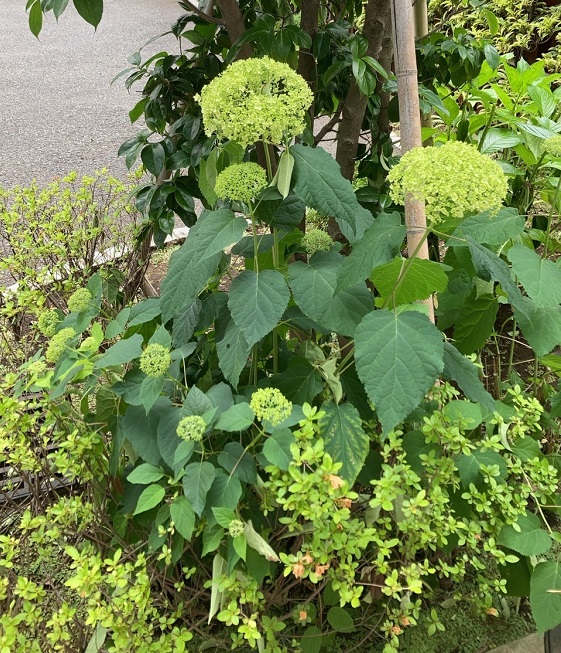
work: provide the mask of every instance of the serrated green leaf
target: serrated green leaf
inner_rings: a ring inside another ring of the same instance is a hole
[[[288,304],[290,297],[290,293],[283,275],[275,270],[265,270],[259,273],[249,270],[245,270],[232,281],[229,295],[228,304],[233,320],[242,332],[248,346],[252,346],[258,342],[278,324]]]
[[[163,499],[165,495],[165,488],[160,485],[155,484],[147,487],[143,490],[138,499],[133,515],[136,515],[149,510],[157,506]]]
[[[512,525],[505,525],[502,529],[498,539],[498,544],[511,549],[525,556],[531,556],[543,554],[550,549],[552,542],[551,538],[543,527],[539,518],[533,513],[526,511],[526,513],[518,517],[516,524],[519,530],[515,529]]]
[[[176,459],[176,453],[178,448],[182,443],[190,449],[189,456],[194,448],[194,442],[186,442],[179,437],[176,432],[178,424],[182,416],[181,409],[173,407],[162,415],[158,424],[157,433],[157,443],[162,458],[170,468],[175,469],[178,462]],[[185,464],[187,451],[184,450],[181,457],[181,461]]]
[[[548,89],[535,85],[530,85],[527,90],[529,96],[537,106],[542,116],[549,118],[556,110],[558,103],[552,92]]]
[[[101,20],[103,13],[103,0],[73,0],[76,9],[81,17],[95,28],[96,28]]]
[[[529,298],[523,298],[522,311],[517,306],[514,310],[514,314],[525,337],[532,348],[538,357],[544,356],[552,351],[556,346],[561,344],[561,307],[537,307]]]
[[[482,449],[477,449],[468,454],[460,454],[456,460],[456,463],[462,483],[467,488],[471,483],[478,484],[482,481],[481,470],[481,465],[489,466],[494,465],[498,466],[501,478],[505,478],[507,474],[507,467],[505,459],[498,453],[494,451]]]
[[[320,419],[318,424],[324,441],[325,451],[330,454],[334,461],[344,463],[339,474],[352,486],[363,466],[370,447],[370,441],[362,427],[362,421],[358,411],[352,404],[346,403],[338,405],[332,402],[322,404],[321,410],[325,413]]]
[[[493,398],[487,391],[483,385],[479,377],[479,369],[468,359],[463,355],[450,343],[444,341],[444,362],[443,377],[448,380],[456,382],[467,398],[474,402],[479,403],[488,410],[495,410],[495,402]]]
[[[161,314],[160,302],[160,298],[150,298],[133,305],[130,310],[128,325],[129,328],[152,321],[153,319]]]
[[[238,442],[229,442],[224,447],[223,451],[218,455],[217,460],[220,465],[228,472],[232,475],[247,483],[255,483],[257,479],[256,465],[252,455]]]
[[[161,462],[161,457],[157,441],[157,433],[159,424],[165,414],[174,409],[171,402],[167,397],[159,397],[147,415],[142,406],[129,406],[122,422],[123,432],[126,439],[131,443],[136,454],[144,461],[156,466]]]
[[[369,278],[373,270],[378,266],[389,262],[395,258],[403,242],[406,230],[398,213],[384,214],[378,216],[373,224],[365,232],[362,238],[354,244],[350,255],[346,257],[338,271],[337,288],[341,289],[350,287]]]
[[[402,421],[411,411],[417,407],[438,376],[443,368],[443,345],[442,334],[426,317],[418,313],[406,312],[396,315],[384,309],[368,314],[356,329],[355,336],[355,351],[356,369],[369,397],[374,404],[385,434]]]
[[[416,258],[412,260],[400,258],[376,268],[371,275],[371,279],[375,285],[383,301],[389,299],[391,307],[407,304],[430,297],[435,292],[443,292],[447,285],[448,278],[441,264],[433,261]]]
[[[290,463],[293,459],[291,451],[291,446],[295,441],[295,437],[291,430],[287,428],[274,430],[266,440],[263,449],[263,454],[269,463],[284,471],[288,470]]]
[[[527,293],[534,301],[537,307],[547,307],[558,306],[561,302],[561,269],[552,261],[540,257],[534,250],[520,244],[512,247],[508,252],[508,257],[512,264],[513,270],[524,287]]]
[[[302,650],[306,651],[306,653],[320,653],[323,642],[323,636],[321,630],[316,626],[311,626],[306,629],[301,638],[301,643]]]
[[[119,341],[113,345],[97,358],[94,365],[95,369],[103,369],[114,366],[119,366],[129,362],[141,356],[143,339],[140,334],[135,334],[129,338]]]
[[[204,557],[208,553],[214,551],[219,547],[224,535],[224,530],[219,524],[214,524],[211,526],[206,526],[204,530],[202,539],[203,543],[202,556]]]
[[[294,192],[304,201],[307,206],[315,209],[323,215],[335,217],[344,236],[352,243],[360,239],[374,220],[371,214],[359,204],[349,181],[342,177],[338,163],[322,148],[311,148],[299,144],[291,147],[291,153],[294,159]]]
[[[480,148],[481,153],[485,154],[489,154],[514,147],[522,142],[522,138],[517,134],[511,130],[503,128],[491,128],[485,133],[483,142]]]
[[[210,462],[205,462],[190,463],[185,469],[185,473],[183,477],[183,486],[185,495],[190,502],[197,515],[201,515],[205,507],[207,494],[211,487],[215,477],[215,468]]]
[[[314,253],[308,264],[299,261],[291,264],[288,269],[290,286],[296,303],[305,315],[319,324],[327,332],[332,331],[348,336],[352,336],[357,325],[373,308],[373,296],[367,288],[365,282],[337,291],[337,273],[343,262],[343,257],[335,251]]]
[[[210,490],[207,496],[207,506],[222,506],[234,510],[237,508],[242,492],[242,487],[239,479],[235,476],[228,474],[221,469],[216,469],[216,475]]]
[[[197,222],[190,230],[187,238],[181,249],[174,253],[170,260],[168,273],[161,286],[161,305],[164,322],[194,303],[198,295],[214,272],[225,248],[237,242],[242,237],[247,225],[245,220],[228,209],[203,213]]]
[[[356,629],[354,625],[354,620],[348,611],[338,606],[335,606],[330,608],[327,614],[327,618],[334,631],[346,633],[354,632]]]
[[[463,301],[455,322],[454,331],[454,339],[457,349],[464,354],[470,354],[479,350],[484,346],[493,331],[499,306],[497,299],[491,295],[483,295],[477,296],[475,291]]]
[[[255,414],[248,404],[244,402],[239,404],[234,405],[224,412],[220,413],[217,421],[213,428],[229,432],[235,432],[244,431],[252,425],[255,418]]]
[[[531,580],[530,587],[530,603],[533,617],[539,632],[541,633],[554,628],[561,624],[561,562],[540,562],[534,569]]]
[[[147,484],[154,483],[160,480],[164,477],[164,473],[161,467],[157,467],[146,463],[140,465],[127,475],[127,479],[130,483],[146,485]]]
[[[160,396],[164,386],[165,378],[161,376],[159,377],[145,377],[140,386],[139,398],[141,404],[144,408],[147,414]]]
[[[237,519],[235,512],[231,509],[221,506],[212,507],[212,512],[218,524],[224,528],[228,529],[231,522]]]
[[[190,541],[191,539],[195,524],[196,518],[193,508],[186,496],[179,496],[170,504],[170,514],[171,518],[174,523],[176,531],[185,538],[186,541]]]
[[[311,403],[316,396],[322,391],[323,387],[322,379],[321,375],[316,368],[309,363],[306,359],[300,356],[291,356],[289,360],[287,368],[285,372],[275,375],[270,378],[271,385],[279,389],[285,397],[294,403],[301,405],[306,402]]]
[[[463,246],[462,239],[468,237],[479,243],[493,247],[500,247],[511,238],[515,237],[523,233],[525,226],[525,216],[519,215],[515,209],[508,207],[503,207],[496,213],[486,212],[466,218],[454,232],[448,241],[448,245]]]
[[[223,337],[217,341],[217,350],[219,366],[226,379],[236,388],[238,384],[240,375],[248,360],[249,353],[251,349],[246,340],[242,332],[232,319],[227,324]]]

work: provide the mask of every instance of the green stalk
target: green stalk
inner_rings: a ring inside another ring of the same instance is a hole
[[[544,245],[544,250],[542,258],[547,258],[550,237],[553,217],[561,186],[561,176],[560,174],[553,199],[548,217],[548,223],[546,233],[546,237]]]
[[[496,105],[494,103],[490,110],[489,118],[486,124],[482,134],[477,148],[480,153],[486,136],[490,128],[492,120],[493,120],[496,109]]]

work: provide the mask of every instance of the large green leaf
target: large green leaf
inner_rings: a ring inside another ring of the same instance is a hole
[[[288,304],[290,297],[290,293],[283,276],[280,272],[273,270],[265,270],[258,273],[247,269],[232,281],[228,302],[233,320],[242,332],[248,346],[252,346],[258,342],[278,324]]]
[[[561,344],[561,307],[537,307],[529,298],[523,298],[522,311],[520,311],[518,306],[514,309],[514,314],[526,339],[538,357],[544,356],[552,351],[557,345]]]
[[[476,365],[462,354],[450,343],[444,341],[444,362],[443,377],[448,380],[456,382],[467,398],[475,402],[479,403],[488,410],[494,410],[495,406],[495,402],[493,398],[487,391],[483,385],[479,377],[480,370]]]
[[[537,307],[545,307],[558,306],[561,302],[561,269],[552,261],[542,258],[533,250],[523,245],[516,245],[508,251],[508,257],[512,264],[513,270],[524,287],[527,293],[534,301]]]
[[[142,492],[139,497],[133,514],[136,515],[149,510],[157,506],[163,499],[165,495],[165,488],[158,484],[154,484],[146,487]]]
[[[533,513],[528,512],[519,516],[516,523],[516,528],[512,525],[505,525],[502,529],[498,539],[498,544],[509,548],[525,556],[540,555],[549,550],[552,544],[552,540],[548,533],[542,526],[540,519]]]
[[[210,462],[205,462],[190,463],[185,469],[185,474],[183,477],[183,486],[185,495],[190,502],[195,512],[200,516],[205,508],[207,495],[214,481],[216,472],[215,468]]]
[[[186,496],[178,496],[170,505],[170,515],[175,525],[176,530],[188,541],[191,540],[196,518],[193,508]]]
[[[533,617],[539,632],[543,632],[552,629],[561,624],[561,562],[540,562],[534,569],[531,580],[530,601]]]
[[[31,32],[37,39],[41,31],[43,22],[43,13],[40,0],[35,0],[31,6],[29,12],[29,18],[28,23]]]
[[[229,442],[224,447],[223,451],[218,454],[217,461],[219,465],[232,475],[247,483],[255,483],[257,479],[256,465],[253,456],[238,442]]]
[[[296,145],[291,148],[291,152],[294,158],[294,192],[305,202],[306,206],[316,209],[320,213],[327,216],[332,216],[336,219],[343,234],[351,243],[360,239],[366,230],[374,221],[371,213],[360,205],[353,191],[351,183],[342,176],[338,165],[331,155],[321,148],[313,148],[302,145]]]
[[[390,262],[397,254],[405,236],[405,227],[401,221],[401,216],[397,213],[379,215],[372,226],[367,229],[361,239],[355,243],[349,256],[345,258],[338,272],[338,289],[350,287],[369,278],[372,272],[377,266]]]
[[[291,448],[295,441],[294,435],[290,429],[286,428],[282,428],[272,432],[263,445],[263,454],[269,463],[284,471],[288,470],[290,463],[293,459]]]
[[[391,299],[389,305],[392,307],[410,303],[427,298],[435,292],[443,292],[448,282],[448,277],[441,264],[433,261],[414,258],[413,260],[398,258],[391,262],[376,268],[372,273],[371,278],[383,300]]]
[[[235,476],[228,474],[220,469],[216,469],[216,475],[207,496],[207,507],[214,507],[220,506],[235,510],[237,507],[242,494],[242,487],[239,479]]]
[[[301,262],[292,263],[289,267],[289,282],[295,301],[304,314],[322,326],[325,331],[332,331],[348,336],[352,336],[356,327],[360,322],[373,308],[373,297],[364,282],[351,287],[337,291],[337,273],[343,261],[343,257],[334,251],[316,253],[311,258],[308,264]]]
[[[511,130],[500,128],[490,128],[484,135],[484,139],[481,144],[480,151],[485,154],[488,154],[500,151],[507,148],[512,148],[519,144],[522,140],[520,136]]]
[[[515,208],[500,208],[497,214],[486,212],[466,218],[453,233],[448,242],[449,245],[462,246],[462,239],[470,237],[478,243],[500,248],[508,240],[521,234],[525,227],[525,216],[519,215]]]
[[[169,413],[175,410],[168,398],[159,397],[147,415],[143,406],[129,406],[122,422],[124,436],[132,445],[135,452],[143,461],[157,466],[161,461],[161,457],[157,439],[157,434],[160,422]]]
[[[358,411],[352,404],[346,403],[338,405],[332,402],[322,404],[321,410],[325,413],[318,423],[324,442],[326,452],[330,454],[334,461],[343,463],[341,470],[341,476],[348,482],[351,487],[363,466],[370,447],[370,441],[362,427],[362,421]]]
[[[491,295],[485,295],[477,296],[476,292],[472,292],[464,301],[457,316],[454,329],[454,339],[457,349],[464,354],[470,354],[481,349],[494,329],[495,321],[499,306],[497,299]]]
[[[242,236],[247,225],[244,219],[227,209],[204,213],[190,230],[187,238],[181,249],[171,255],[168,272],[161,286],[161,304],[163,321],[166,322],[180,311],[192,305],[215,271],[221,258],[223,249],[237,242]]]
[[[94,365],[96,369],[102,369],[113,366],[119,366],[130,362],[142,354],[142,347],[143,339],[140,334],[135,334],[129,338],[118,341],[97,358]]]
[[[295,403],[301,405],[306,402],[311,403],[316,396],[322,391],[323,387],[322,378],[317,368],[313,366],[304,358],[300,356],[291,356],[289,360],[287,368],[285,372],[275,375],[270,378],[270,382],[272,386],[278,388],[286,398]]]
[[[481,449],[477,449],[468,454],[460,454],[456,460],[456,465],[458,469],[461,480],[464,486],[468,487],[471,483],[478,484],[482,481],[481,470],[481,465],[489,466],[494,465],[498,467],[500,476],[504,479],[507,474],[507,468],[505,459],[498,453],[491,450]]]
[[[103,13],[103,0],[73,0],[75,8],[81,17],[87,22],[96,28],[101,20]]]
[[[227,325],[223,337],[217,343],[217,350],[219,366],[226,379],[231,383],[234,388],[238,385],[240,374],[247,362],[249,353],[251,349],[246,340],[240,328],[236,325],[234,321],[230,320]]]
[[[385,433],[393,428],[417,407],[438,376],[443,368],[443,345],[442,334],[425,316],[415,312],[405,312],[397,315],[383,309],[368,314],[355,330],[355,355],[357,372],[364,385],[369,397],[374,404]]]
[[[522,294],[517,285],[512,278],[509,266],[492,251],[476,242],[470,236],[466,237],[473,263],[478,275],[485,280],[493,280],[498,282],[506,293],[512,306],[524,312],[526,307],[524,304]]]

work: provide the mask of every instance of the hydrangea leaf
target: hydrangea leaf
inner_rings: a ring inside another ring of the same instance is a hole
[[[532,615],[536,623],[537,629],[540,633],[550,630],[561,624],[561,562],[552,562],[541,562],[535,566],[531,579],[530,586],[530,603],[532,611]]]
[[[291,152],[294,158],[294,192],[305,202],[306,206],[315,209],[323,215],[334,216],[344,236],[352,243],[360,239],[368,227],[373,224],[374,219],[371,213],[359,204],[350,182],[342,177],[339,166],[332,156],[321,148],[313,148],[298,144],[292,147]]]
[[[512,525],[508,524],[503,527],[498,539],[498,544],[509,548],[525,556],[539,555],[543,554],[549,550],[552,544],[552,539],[542,525],[540,520],[535,514],[528,512],[519,516],[516,522],[517,529]]]
[[[165,495],[165,488],[158,484],[154,484],[146,487],[142,492],[139,497],[133,514],[136,515],[149,510],[157,506],[161,502]]]
[[[357,372],[364,385],[369,397],[374,404],[385,434],[402,421],[409,413],[417,407],[438,376],[443,368],[443,346],[442,333],[424,316],[415,312],[404,312],[397,315],[385,310],[379,310],[368,314],[358,326],[355,332],[355,355]]]
[[[467,398],[474,402],[479,403],[485,408],[491,411],[495,409],[495,402],[493,398],[487,391],[483,385],[479,377],[479,370],[476,365],[463,355],[450,343],[444,341],[444,362],[443,377],[448,380],[456,382]]]
[[[236,325],[234,321],[230,320],[227,325],[223,337],[217,343],[217,350],[219,366],[226,379],[236,388],[238,384],[240,375],[247,362],[251,348],[248,344],[240,328]]]
[[[321,325],[326,332],[333,331],[348,336],[352,336],[357,325],[373,308],[374,299],[364,282],[348,288],[337,290],[337,274],[343,260],[342,256],[334,251],[314,253],[308,264],[297,262],[289,265],[289,284],[292,290],[295,302],[307,317]]]
[[[257,479],[256,465],[252,455],[246,451],[244,447],[238,442],[229,442],[224,447],[223,451],[218,455],[217,460],[220,466],[224,468],[228,473],[247,483],[255,483]]]
[[[295,403],[301,405],[306,402],[311,403],[316,396],[321,392],[323,388],[322,377],[318,370],[313,366],[304,358],[300,356],[291,356],[286,371],[280,374],[273,375],[270,380],[272,386],[278,388],[286,398]]]
[[[514,314],[526,339],[538,357],[544,356],[552,351],[556,346],[561,344],[561,307],[557,306],[540,307],[535,305],[530,299],[524,297],[522,306],[524,310],[519,310],[518,305],[514,310]]]
[[[208,506],[222,506],[234,510],[237,508],[242,492],[242,487],[239,479],[235,476],[228,474],[220,469],[216,469],[216,475],[213,482],[207,497],[207,502]]]
[[[481,449],[477,449],[468,454],[461,454],[456,460],[456,465],[463,485],[468,488],[471,483],[478,485],[484,482],[481,474],[481,465],[492,466],[498,466],[500,478],[505,479],[508,472],[505,460],[500,454],[494,451]]]
[[[131,444],[136,454],[146,462],[153,465],[159,465],[161,461],[161,457],[157,441],[157,434],[160,421],[168,411],[173,410],[171,402],[168,398],[163,397],[159,397],[147,414],[142,406],[129,406],[122,422],[124,436]]]
[[[290,463],[293,459],[291,451],[291,446],[295,441],[295,437],[291,430],[287,428],[281,428],[273,431],[263,445],[263,454],[268,462],[273,465],[284,471],[288,470]]]
[[[383,301],[389,300],[389,305],[393,307],[407,304],[430,297],[431,293],[444,291],[448,282],[448,277],[441,264],[433,261],[415,258],[408,263],[408,259],[398,258],[391,262],[376,268],[370,276]]]
[[[540,257],[534,250],[519,244],[511,248],[508,252],[508,257],[512,264],[513,270],[524,287],[527,293],[534,301],[537,307],[545,307],[558,306],[561,302],[561,269],[552,261]]]
[[[178,496],[170,505],[170,515],[177,531],[184,537],[186,541],[190,541],[191,539],[195,524],[196,517],[192,506],[186,496]]]
[[[373,225],[368,228],[360,240],[354,244],[352,251],[344,260],[338,272],[337,287],[341,289],[350,287],[369,278],[373,270],[378,266],[390,262],[398,253],[406,233],[406,228],[401,222],[401,216],[397,213],[379,215]]]
[[[183,477],[183,486],[185,495],[192,505],[195,512],[200,516],[205,508],[207,495],[214,481],[216,472],[215,467],[210,463],[205,461],[203,462],[197,462],[189,464],[185,469],[185,474]]]
[[[448,244],[456,247],[468,244],[461,241],[468,236],[479,243],[488,245],[492,247],[500,247],[511,238],[515,238],[523,232],[525,227],[525,217],[519,214],[515,209],[508,207],[503,207],[496,213],[485,212],[466,218],[450,237]]]
[[[228,303],[233,320],[241,331],[249,348],[257,343],[277,325],[287,307],[290,297],[290,293],[283,276],[280,272],[273,270],[265,270],[259,273],[247,269],[232,281]]]
[[[463,302],[455,322],[454,331],[454,339],[457,349],[464,354],[470,354],[482,348],[493,331],[499,306],[497,299],[491,295],[482,295],[478,296],[473,291]]]
[[[137,358],[142,354],[142,349],[143,337],[139,334],[135,334],[130,337],[119,341],[113,345],[95,360],[95,369],[104,369],[109,367],[122,365],[128,363]]]
[[[335,462],[341,462],[343,465],[340,472],[341,476],[352,486],[363,466],[370,447],[370,442],[369,438],[362,428],[362,421],[358,411],[351,403],[336,404],[332,402],[322,404],[321,410],[326,414],[319,420],[320,431],[324,440],[325,451],[330,454]]]
[[[247,226],[246,221],[240,216],[235,216],[228,208],[216,211],[203,213],[197,222],[191,229],[183,246],[171,255],[168,272],[161,286],[161,305],[163,322],[166,322],[183,309],[191,305],[205,286],[217,267],[224,249],[240,240]]]
[[[221,412],[215,425],[214,426],[215,429],[230,432],[238,432],[246,430],[253,423],[255,416],[248,403],[243,402],[234,405],[225,411]]]

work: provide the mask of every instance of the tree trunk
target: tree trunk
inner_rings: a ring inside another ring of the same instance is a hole
[[[313,41],[318,31],[318,25],[320,4],[320,0],[309,0],[302,3],[301,19],[300,26],[312,39],[312,45],[309,49],[301,48],[299,53],[298,72],[307,82],[315,96],[317,88],[317,84],[316,65],[315,58],[312,51]],[[315,114],[314,103],[311,104],[309,111],[310,118],[312,125],[312,130]]]
[[[228,35],[232,44],[244,34],[245,28],[243,17],[239,6],[237,0],[215,0],[220,10],[221,16],[224,21]],[[252,47],[248,44],[244,44],[237,56],[238,59],[243,59],[251,57],[252,53]]]

